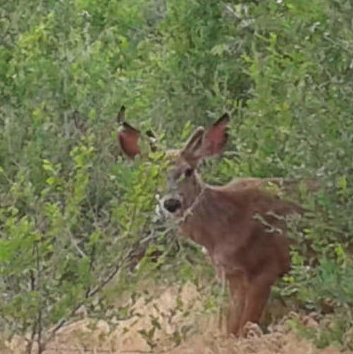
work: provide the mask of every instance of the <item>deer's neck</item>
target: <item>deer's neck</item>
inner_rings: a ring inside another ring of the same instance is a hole
[[[197,243],[207,248],[209,251],[213,249],[215,244],[220,241],[220,238],[224,237],[225,233],[223,229],[229,219],[230,213],[233,213],[236,206],[224,197],[223,193],[218,188],[206,184],[199,180],[198,191],[193,197],[193,201],[185,211],[180,225],[181,231],[184,235],[190,238]]]
[[[188,214],[196,208],[203,194],[205,189],[207,186],[201,179],[199,175],[195,172],[195,174],[193,178],[184,189],[183,191],[184,211],[184,215]]]

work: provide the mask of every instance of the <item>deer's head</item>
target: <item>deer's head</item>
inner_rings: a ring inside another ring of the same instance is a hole
[[[186,142],[183,148],[175,150],[169,150],[166,152],[169,163],[167,175],[167,180],[166,193],[161,200],[160,204],[165,214],[172,216],[180,216],[192,205],[202,189],[202,182],[197,172],[199,166],[203,159],[217,155],[221,152],[227,141],[227,126],[230,118],[227,113],[219,118],[216,122],[206,129],[203,127],[198,127]],[[119,140],[121,148],[125,155],[131,159],[140,153],[139,144],[140,132],[126,123],[125,122],[119,132]]]

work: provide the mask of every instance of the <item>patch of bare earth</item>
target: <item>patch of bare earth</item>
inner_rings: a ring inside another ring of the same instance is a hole
[[[215,315],[205,313],[201,296],[194,285],[188,284],[181,288],[173,287],[168,287],[151,298],[141,297],[133,306],[133,316],[128,319],[109,324],[104,321],[94,321],[88,318],[73,323],[62,328],[48,345],[45,354],[63,353],[136,353],[205,354],[209,353],[226,354],[244,354],[257,353],[268,354],[272,353],[285,354],[334,354],[340,352],[333,348],[317,349],[310,341],[300,338],[293,332],[283,325],[276,325],[269,334],[263,334],[257,325],[249,326],[247,338],[238,339],[226,337],[223,331],[219,330]],[[16,338],[7,344],[8,349],[0,353],[24,353],[25,343],[22,338]],[[311,326],[317,324],[311,322]]]

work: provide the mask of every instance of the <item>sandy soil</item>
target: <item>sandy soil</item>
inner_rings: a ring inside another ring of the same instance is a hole
[[[111,324],[101,320],[97,322],[87,318],[73,323],[62,328],[57,335],[48,345],[45,354],[100,353],[133,353],[206,354],[244,354],[257,353],[268,354],[272,353],[285,354],[329,354],[340,353],[336,348],[317,349],[310,341],[300,338],[284,324],[278,324],[267,334],[263,334],[258,326],[249,326],[248,337],[243,339],[227,338],[219,328],[216,314],[204,313],[204,301],[194,285],[188,284],[181,288],[173,287],[166,288],[151,300],[144,297],[139,298],[133,306],[135,311],[134,316],[126,320]],[[23,353],[25,343],[22,338],[15,338],[7,344],[8,350],[0,351],[2,353]],[[308,326],[318,326],[313,318],[302,318]]]

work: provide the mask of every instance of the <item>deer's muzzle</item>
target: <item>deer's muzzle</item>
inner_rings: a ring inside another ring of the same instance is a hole
[[[168,212],[173,214],[174,213],[180,209],[182,205],[180,200],[175,198],[168,198],[163,201],[163,208],[168,211]]]

